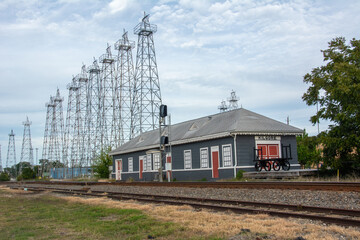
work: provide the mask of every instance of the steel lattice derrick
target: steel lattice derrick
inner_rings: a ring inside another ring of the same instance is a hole
[[[47,107],[46,119],[44,136],[43,143],[42,155],[42,159],[48,159],[49,150],[50,136],[52,121],[53,120],[54,106],[53,100],[50,96],[50,102],[45,104],[46,109]]]
[[[135,81],[133,101],[133,111],[134,117],[132,129],[132,137],[134,137],[140,133],[148,131],[157,128],[159,123],[159,108],[161,104],[161,96],[159,79],[154,44],[153,35],[157,30],[157,26],[149,23],[149,15],[145,15],[141,22],[134,28],[134,34],[138,35],[138,41],[136,62]]]
[[[101,80],[100,89],[100,117],[98,121],[97,127],[99,128],[100,132],[99,136],[101,149],[111,146],[115,145],[117,134],[114,123],[114,116],[118,114],[117,112],[119,107],[116,103],[116,99],[114,95],[114,91],[115,85],[114,81],[115,79],[115,60],[111,53],[111,48],[109,44],[106,50],[106,54],[101,55],[98,61],[102,64],[101,71],[101,75],[100,82]]]
[[[238,108],[238,100],[239,100],[237,96],[236,97],[236,93],[233,89],[231,92],[231,96],[232,97],[228,98],[229,106],[229,110],[233,110]]]
[[[63,135],[63,130],[64,126],[63,113],[62,103],[64,99],[60,96],[60,92],[58,88],[57,92],[55,97],[52,97],[53,109],[52,119],[51,123],[51,127],[49,143],[48,160],[51,161],[55,162],[56,161],[60,162],[62,161],[62,157]]]
[[[85,122],[87,110],[87,102],[88,80],[87,73],[85,64],[82,67],[81,73],[76,76],[74,80],[78,88],[76,94],[76,110],[74,130],[74,134],[72,144],[72,150],[71,154],[74,156],[77,156],[76,161],[77,165],[82,166],[88,165],[86,153],[87,151],[87,146],[85,145],[87,138],[87,132],[85,126]]]
[[[72,143],[74,136],[74,130],[76,118],[76,104],[78,87],[73,77],[73,81],[69,84],[67,86],[68,91],[69,89],[68,98],[68,102],[66,120],[65,131],[64,135],[63,156],[63,163],[68,167],[73,167],[74,166],[76,162],[77,156],[72,156],[71,153],[73,152],[72,147],[73,147]]]
[[[31,123],[27,117],[26,121],[23,122],[24,128],[23,139],[22,144],[22,148],[21,153],[20,162],[28,162],[32,165],[34,165],[33,152],[33,150],[31,140],[31,136],[30,127]]]
[[[88,68],[88,72],[89,76],[87,94],[87,110],[85,122],[85,126],[87,133],[87,138],[86,142],[88,147],[87,154],[87,158],[91,166],[99,151],[98,147],[100,144],[100,140],[99,136],[101,131],[97,127],[97,123],[101,116],[99,111],[100,107],[100,69],[96,60],[94,59],[93,65]]]
[[[9,135],[9,140],[8,147],[7,158],[6,167],[8,168],[13,166],[17,164],[16,159],[15,142],[15,135],[13,131],[12,129]]]
[[[127,141],[131,139],[132,113],[132,107],[134,80],[134,71],[132,55],[132,50],[135,46],[135,41],[129,41],[128,37],[127,32],[124,31],[122,38],[115,43],[115,49],[118,50],[117,68],[116,83],[118,84],[115,89],[116,96],[119,100],[120,112],[119,116],[115,115],[115,117],[119,117],[119,119],[115,121],[118,124],[117,129],[119,129],[119,137],[117,142],[115,142],[115,148]]]

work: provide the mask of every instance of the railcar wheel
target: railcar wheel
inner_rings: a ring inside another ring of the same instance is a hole
[[[259,171],[259,173],[262,169],[260,162],[256,162],[255,167],[256,171]]]
[[[288,171],[290,168],[290,164],[288,160],[285,160],[284,163],[283,167],[282,165],[283,170]]]
[[[278,161],[274,161],[273,163],[273,167],[274,171],[279,171],[281,167],[280,162]]]
[[[267,161],[265,164],[265,165],[264,169],[265,167],[265,171],[270,171],[271,169],[271,163]]]

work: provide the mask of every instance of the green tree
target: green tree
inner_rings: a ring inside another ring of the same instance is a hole
[[[321,160],[321,152],[319,149],[319,141],[317,137],[315,136],[309,137],[307,133],[304,130],[304,134],[296,138],[297,142],[297,146],[298,160],[301,165],[307,168],[318,164]]]
[[[25,180],[31,179],[35,179],[36,177],[36,173],[32,168],[28,167],[27,167],[23,169],[22,168],[21,178]]]
[[[338,37],[329,42],[329,48],[322,51],[324,59],[327,65],[315,68],[309,73],[304,76],[304,82],[310,85],[306,93],[302,97],[307,105],[319,105],[319,110],[316,115],[311,117],[311,121],[314,125],[321,119],[329,120],[333,123],[326,132],[320,133],[320,139],[323,145],[323,154],[324,164],[335,169],[339,169],[343,171],[360,171],[360,158],[359,154],[360,144],[360,40],[352,39],[349,46],[343,37]]]
[[[109,166],[112,166],[112,158],[109,154],[110,150],[111,152],[111,147],[109,147],[105,150],[101,150],[101,152],[99,156],[95,161],[94,166],[93,164],[93,169],[96,176],[102,178],[108,178],[110,173],[109,168]]]
[[[0,181],[10,181],[10,175],[6,172],[1,172],[0,175]]]

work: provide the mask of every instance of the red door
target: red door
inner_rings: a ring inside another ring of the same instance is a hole
[[[122,160],[116,160],[116,166],[117,164],[116,169],[116,180],[121,180],[122,164]]]
[[[142,179],[143,177],[143,158],[139,158],[139,179]]]
[[[211,147],[211,151],[212,167],[212,172],[213,178],[219,178],[219,170],[218,172],[219,164],[219,147],[215,146],[217,147]]]
[[[279,158],[279,145],[277,144],[258,144],[257,147],[257,149],[262,149],[262,158],[261,157],[261,151],[259,151],[259,159],[267,159]]]
[[[260,149],[263,150],[258,152],[259,156],[258,156],[260,160],[264,159],[268,159],[267,149],[267,145],[265,144],[264,144],[259,145],[261,144],[257,145],[257,147],[260,151]]]
[[[271,159],[275,158],[279,158],[279,145],[275,144],[269,144],[268,147],[268,158]]]
[[[170,182],[171,179],[171,172],[172,174],[171,169],[171,154],[169,153],[167,153],[166,157],[166,161],[167,167],[166,165],[167,173],[167,177]]]

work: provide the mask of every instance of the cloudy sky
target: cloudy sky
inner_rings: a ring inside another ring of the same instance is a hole
[[[9,134],[12,128],[15,133],[17,162],[20,158],[23,130],[22,122],[28,117],[32,122],[31,129],[33,149],[39,148],[39,159],[41,157],[46,111],[45,104],[58,88],[65,99],[64,106],[64,116],[66,115],[67,85],[75,74],[80,72],[82,64],[90,65],[94,59],[105,53],[107,43],[113,45],[122,35],[124,29],[128,31],[130,40],[138,41],[132,30],[143,16],[144,11],[150,14],[150,22],[157,25],[158,30],[154,37],[163,102],[167,104],[174,123],[216,113],[221,102],[229,97],[231,90],[236,91],[240,105],[247,109],[284,122],[289,115],[291,125],[304,129],[312,135],[317,134],[317,128],[309,122],[310,116],[315,113],[316,107],[307,107],[300,98],[307,88],[303,81],[303,76],[315,67],[323,65],[321,49],[326,49],[329,41],[338,36],[359,39],[360,1],[319,1],[230,0],[226,1],[192,0],[173,1],[169,0],[150,1],[120,0],[105,1],[73,0],[42,1],[30,0],[1,0],[0,5],[0,133],[1,157],[4,164],[7,156]],[[320,129],[325,130],[329,124],[325,122],[320,122]]]

